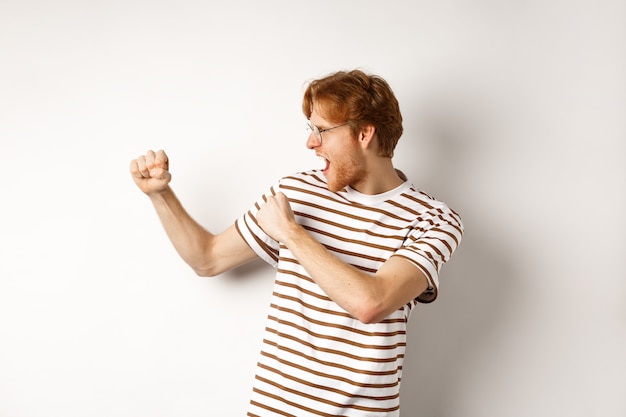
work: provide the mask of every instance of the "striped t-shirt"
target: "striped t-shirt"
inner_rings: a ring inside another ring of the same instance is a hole
[[[339,192],[329,191],[323,174],[318,169],[283,178],[266,195],[272,195],[279,191],[287,196],[298,223],[339,259],[373,275],[390,256],[400,256],[411,262],[422,271],[429,281],[429,289],[379,323],[365,324],[354,318],[329,298],[311,278],[291,252],[260,229],[255,216],[267,196],[262,196],[250,210],[237,220],[237,228],[242,237],[261,258],[278,268],[248,413],[249,417],[290,416],[319,416],[382,417],[399,416],[399,391],[406,346],[406,325],[410,312],[417,302],[432,302],[437,296],[439,270],[459,244],[464,229],[459,216],[444,204],[419,191],[407,182],[388,192],[376,195],[366,195],[349,188]]]

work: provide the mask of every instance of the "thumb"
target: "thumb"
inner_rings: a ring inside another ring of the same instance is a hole
[[[171,174],[168,170],[161,168],[153,168],[150,172],[150,177],[153,178],[161,180],[167,180],[171,179]]]

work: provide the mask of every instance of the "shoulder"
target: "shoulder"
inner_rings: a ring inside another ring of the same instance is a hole
[[[439,200],[427,193],[419,189],[412,184],[408,184],[408,186],[398,195],[399,199],[404,200],[407,205],[412,206],[418,206],[427,209],[439,208],[448,206],[444,202]]]
[[[326,197],[334,195],[336,194],[328,190],[326,179],[321,170],[311,170],[295,173],[281,178],[277,186],[279,191],[282,192],[289,197],[300,195],[305,195],[311,198],[318,196],[321,197]]]
[[[321,170],[310,170],[297,173],[283,177],[279,182],[274,192],[281,192],[287,196],[293,208],[298,205],[308,207],[308,210],[319,209],[341,212],[347,210],[353,203],[350,199],[348,194],[345,190],[337,192],[332,191],[328,189],[326,178]]]
[[[316,187],[327,188],[325,176],[323,174],[321,170],[309,170],[295,173],[282,177],[279,182],[279,187],[295,187],[299,186],[304,187]]]
[[[453,224],[462,229],[463,225],[459,214],[451,208],[444,202],[419,189],[413,185],[409,185],[403,192],[399,194],[396,203],[401,205],[406,209],[420,215],[417,217],[424,219],[428,218],[430,219],[437,218]]]

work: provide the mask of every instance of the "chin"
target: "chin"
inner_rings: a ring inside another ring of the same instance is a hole
[[[328,189],[332,192],[337,192],[341,191],[346,187],[344,186],[335,186],[331,184],[328,184]]]
[[[337,165],[334,169],[330,169],[324,172],[326,179],[328,189],[333,192],[338,192],[343,190],[350,185],[361,182],[364,178],[364,171],[355,169],[354,164],[350,164],[353,166],[343,167],[343,169],[337,169],[342,165]]]
[[[328,189],[332,192],[337,192],[342,190],[345,186],[343,185],[339,182],[325,175],[327,184],[326,184]]]
[[[350,184],[348,183],[349,182],[332,180],[327,178],[327,188],[332,192],[338,192],[343,190]]]

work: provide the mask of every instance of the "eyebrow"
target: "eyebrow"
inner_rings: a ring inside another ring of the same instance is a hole
[[[325,126],[317,124],[311,122],[311,120],[309,120],[309,124],[311,124],[311,126],[315,126],[320,130],[328,129],[327,128],[327,126]]]

